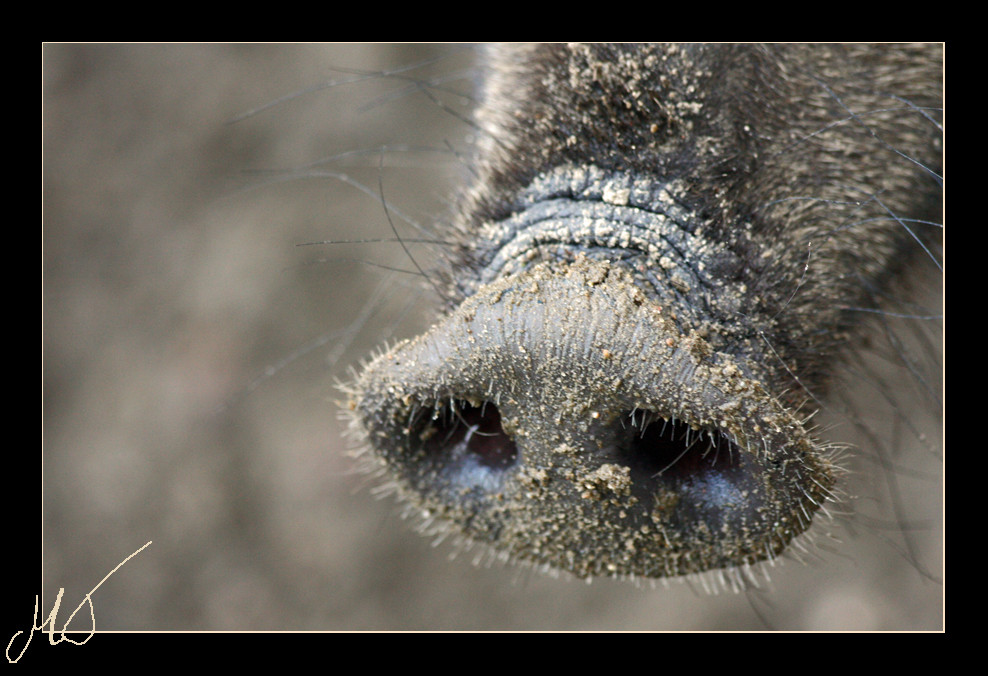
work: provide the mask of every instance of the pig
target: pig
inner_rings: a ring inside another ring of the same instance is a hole
[[[663,578],[707,576],[714,586],[745,588],[779,557],[811,544],[844,507],[846,450],[811,424],[858,348],[876,332],[873,314],[890,324],[906,312],[896,299],[913,285],[916,266],[941,271],[942,48],[938,45],[551,44],[497,46],[483,50],[471,180],[460,190],[440,266],[423,274],[443,305],[439,320],[425,334],[378,351],[346,389],[351,436],[368,467],[381,471],[425,532],[492,549],[495,557],[582,577]],[[937,375],[921,385],[937,393]]]

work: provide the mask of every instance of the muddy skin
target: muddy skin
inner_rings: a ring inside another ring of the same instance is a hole
[[[862,335],[863,310],[887,307],[886,299],[917,255],[939,260],[942,52],[938,46],[556,45],[497,47],[486,52],[486,77],[475,119],[480,131],[474,183],[460,197],[455,251],[433,275],[447,310],[430,331],[378,355],[347,389],[354,438],[393,478],[398,493],[422,517],[426,532],[451,532],[492,547],[509,559],[578,575],[665,578],[727,568],[730,583],[744,585],[752,568],[777,557],[841,500],[842,471],[838,452],[806,422],[831,387],[841,359]]]

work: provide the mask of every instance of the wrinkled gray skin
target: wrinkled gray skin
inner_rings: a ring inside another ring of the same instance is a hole
[[[829,389],[835,362],[858,335],[864,309],[877,309],[912,257],[926,250],[936,263],[940,201],[940,58],[935,48],[903,46],[605,45],[514,45],[490,49],[477,119],[476,181],[462,198],[445,280],[448,315],[421,337],[396,346],[370,365],[350,389],[356,438],[371,447],[396,480],[396,491],[422,513],[429,531],[455,530],[516,560],[589,576],[662,577],[717,571],[734,586],[755,578],[752,565],[773,560],[810,527],[814,513],[840,502],[840,465],[825,440],[801,424]]]
[[[334,379],[355,380],[346,369],[383,342],[422,334],[435,321],[442,294],[418,274],[392,233],[389,216],[423,270],[441,269],[450,247],[415,243],[413,239],[449,240],[451,213],[464,209],[454,196],[473,182],[472,155],[482,134],[468,124],[476,80],[485,70],[474,49],[421,45],[46,45],[43,51],[44,219],[43,581],[10,610],[29,619],[35,590],[49,609],[60,586],[66,588],[59,620],[123,558],[151,539],[154,543],[105,582],[93,598],[98,629],[148,630],[325,629],[935,629],[942,626],[940,447],[940,271],[923,256],[909,255],[908,272],[890,284],[879,305],[887,314],[865,313],[868,339],[828,366],[828,395],[807,399],[799,418],[824,405],[809,425],[815,439],[850,445],[840,462],[851,471],[837,478],[843,497],[830,522],[814,517],[812,544],[797,537],[754,592],[697,594],[711,579],[679,576],[640,586],[598,575],[591,584],[497,563],[492,549],[439,544],[417,535],[388,498],[389,478],[356,476],[342,437],[347,425],[334,416]],[[622,485],[621,474],[604,472],[588,490]],[[301,242],[355,239],[372,242],[296,247]],[[268,103],[276,104],[231,125],[230,118]],[[859,158],[886,146],[868,136]],[[243,170],[299,169],[260,176]],[[890,171],[909,160],[886,155]],[[329,80],[351,80],[348,84],[318,88]],[[30,651],[50,648],[36,638]]]

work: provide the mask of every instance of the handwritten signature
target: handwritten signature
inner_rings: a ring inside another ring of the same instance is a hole
[[[95,619],[92,601],[91,597],[103,583],[128,561],[150,545],[150,541],[126,558],[105,576],[84,598],[64,623],[56,641],[54,634],[55,630],[56,618],[65,588],[59,588],[53,609],[46,620],[40,625],[36,625],[38,614],[38,598],[36,594],[34,615],[30,632],[24,645],[15,658],[11,658],[11,647],[18,636],[22,634],[23,630],[15,633],[7,644],[6,655],[9,663],[16,663],[21,658],[29,645],[36,630],[43,630],[48,626],[49,641],[52,646],[64,641],[77,645],[83,645],[95,634]],[[68,626],[79,611],[85,604],[88,604],[91,618],[91,627],[85,639],[77,641],[67,636]]]

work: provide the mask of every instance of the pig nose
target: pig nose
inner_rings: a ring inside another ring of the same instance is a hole
[[[836,467],[797,421],[735,358],[715,352],[697,334],[684,335],[669,313],[647,297],[618,265],[581,258],[570,264],[544,264],[487,285],[424,335],[381,356],[369,365],[351,390],[355,432],[397,479],[400,492],[432,523],[448,522],[471,540],[489,543],[511,557],[567,570],[581,577],[600,574],[663,577],[772,559],[809,526],[811,515],[831,497]]]

